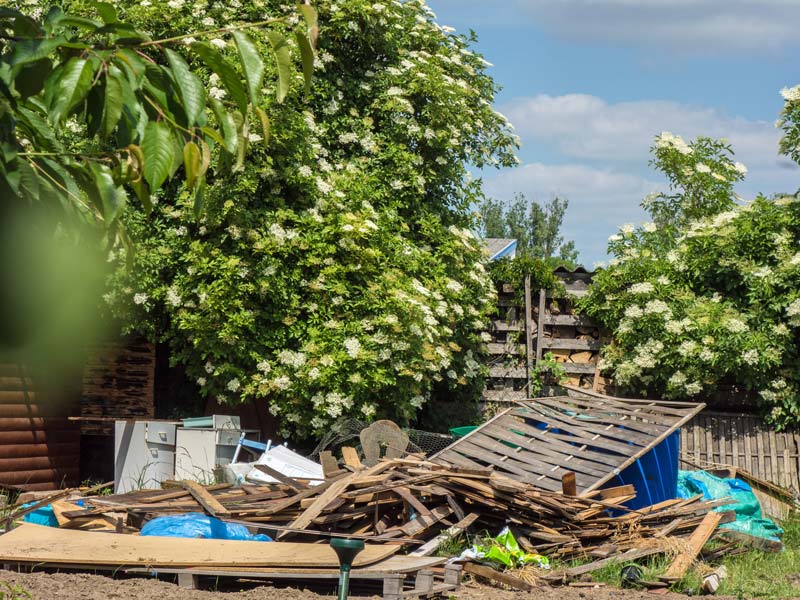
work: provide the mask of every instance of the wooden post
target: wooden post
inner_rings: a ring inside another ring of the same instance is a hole
[[[189,573],[178,573],[178,585],[183,588],[190,589],[197,589],[197,575]]]
[[[539,308],[536,347],[536,364],[538,365],[541,360],[543,352],[542,346],[544,337],[544,329],[546,309],[546,290],[540,288],[539,297]]]
[[[460,585],[461,577],[463,569],[461,565],[453,563],[445,564],[444,581],[445,585],[452,585],[456,590]]]
[[[566,471],[562,476],[562,494],[570,496],[577,496],[576,474],[571,471]]]
[[[527,387],[529,398],[532,394],[532,387],[531,387],[533,371],[533,312],[531,292],[531,278],[530,274],[526,274],[524,280],[524,313],[525,325],[526,347],[526,365]]]
[[[427,594],[432,590],[434,582],[434,571],[425,569],[417,572],[415,583],[415,591],[421,594]]]
[[[405,575],[398,573],[389,573],[384,576],[383,583],[383,600],[401,600],[403,593],[403,583]]]

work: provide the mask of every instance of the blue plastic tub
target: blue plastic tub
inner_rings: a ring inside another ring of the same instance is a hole
[[[677,430],[602,487],[609,487],[632,484],[636,491],[637,497],[626,503],[629,508],[636,509],[644,507],[667,500],[677,498],[678,470],[678,460],[680,441],[680,430]]]

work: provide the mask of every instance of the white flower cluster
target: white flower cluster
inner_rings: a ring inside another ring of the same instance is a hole
[[[681,136],[672,134],[671,132],[665,131],[656,137],[655,145],[659,148],[673,148],[685,155],[692,154],[693,150],[683,139]]]

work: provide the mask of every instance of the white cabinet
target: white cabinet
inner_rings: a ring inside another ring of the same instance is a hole
[[[114,453],[115,493],[125,493],[139,489],[159,489],[161,482],[174,477],[177,422],[159,421],[120,421],[115,421],[115,449]]]
[[[231,427],[221,428],[178,428],[176,435],[175,479],[187,479],[206,484],[216,483],[217,477],[215,471],[220,467],[231,463],[242,432],[237,421],[226,424]]]

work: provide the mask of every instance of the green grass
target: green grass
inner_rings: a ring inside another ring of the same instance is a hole
[[[780,553],[767,553],[755,550],[723,560],[729,575],[721,584],[718,594],[732,595],[741,598],[795,598],[800,596],[800,514],[796,514],[781,524],[784,534],[782,539],[785,550]]]
[[[768,553],[756,550],[723,559],[721,563],[727,567],[728,575],[722,582],[717,594],[733,596],[739,598],[763,598],[767,599],[796,598],[800,597],[800,514],[796,514],[782,524],[784,551],[780,553]],[[656,581],[669,565],[670,559],[663,556],[655,556],[635,562],[643,569],[645,581]],[[621,571],[627,563],[618,561],[592,573],[592,580],[619,588],[621,581]],[[699,594],[702,581],[701,574],[692,568],[682,580],[671,586],[672,591],[681,592],[689,590],[695,595]],[[553,565],[553,568],[578,566],[588,561],[574,561],[566,565]]]
[[[0,582],[0,600],[28,600],[32,599],[32,596],[28,590],[18,584],[10,584],[7,582]]]

